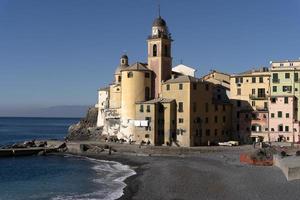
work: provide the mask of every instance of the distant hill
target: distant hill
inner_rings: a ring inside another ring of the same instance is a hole
[[[15,117],[62,117],[79,118],[84,117],[87,111],[90,106],[86,105],[58,105],[60,106],[55,106],[44,108],[0,108],[0,116]]]

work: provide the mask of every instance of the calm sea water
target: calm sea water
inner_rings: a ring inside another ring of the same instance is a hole
[[[123,193],[123,189],[126,185],[123,181],[128,177],[136,173],[127,166],[116,162],[104,161],[73,156],[30,156],[28,157],[4,158],[0,158],[0,200],[17,200],[34,199],[38,200],[49,199],[57,200],[70,199],[100,199],[111,200],[119,198]],[[32,139],[61,139],[65,137],[69,125],[78,121],[80,119],[52,118],[0,118],[0,144],[5,144]]]

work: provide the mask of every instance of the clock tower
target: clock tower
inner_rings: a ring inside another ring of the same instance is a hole
[[[171,50],[171,41],[172,43],[171,35],[168,30],[165,20],[160,16],[154,20],[152,27],[152,34],[148,38],[147,43],[148,41],[148,68],[154,72],[154,79],[152,88],[153,88],[152,95],[156,98],[160,97],[161,91],[161,83],[171,78],[172,63]]]

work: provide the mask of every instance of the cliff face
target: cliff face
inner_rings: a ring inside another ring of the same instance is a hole
[[[100,140],[101,138],[102,130],[103,129],[96,126],[97,122],[98,110],[97,108],[89,108],[85,118],[81,119],[77,124],[74,124],[69,127],[68,134],[66,138],[67,140],[71,141],[94,140]]]

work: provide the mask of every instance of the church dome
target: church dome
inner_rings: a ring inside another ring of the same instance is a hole
[[[121,58],[129,60],[128,59],[128,57],[125,53],[124,56],[123,54]]]
[[[154,26],[166,26],[166,23],[164,19],[159,16],[159,17],[154,20],[153,25]]]

